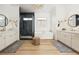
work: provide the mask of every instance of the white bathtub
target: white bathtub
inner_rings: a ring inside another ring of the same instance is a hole
[[[39,36],[41,40],[42,39],[53,39],[53,33],[51,32],[37,32],[36,31],[35,36]]]

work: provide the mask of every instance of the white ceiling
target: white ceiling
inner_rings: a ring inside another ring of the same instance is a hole
[[[42,4],[42,7],[38,8],[39,9],[34,9],[33,4],[20,4],[21,10],[21,12],[35,12],[39,11],[44,12],[50,12],[52,10],[54,10],[52,9],[56,6],[55,5],[51,4]]]

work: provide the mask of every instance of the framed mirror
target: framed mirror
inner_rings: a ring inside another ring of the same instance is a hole
[[[3,27],[7,26],[8,22],[8,19],[5,15],[1,14],[0,15],[0,27]]]
[[[68,22],[69,26],[73,27],[77,27],[79,24],[79,15],[77,14],[73,14],[75,15],[70,16],[68,20]]]

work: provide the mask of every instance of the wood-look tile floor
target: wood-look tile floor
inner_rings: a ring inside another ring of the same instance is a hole
[[[17,53],[2,53],[2,55],[73,55],[77,54],[73,52],[69,53],[62,53],[59,51],[58,50],[55,46],[53,46],[52,42],[53,44],[53,40],[42,40],[40,41],[40,45],[36,46],[32,45],[32,40],[23,40],[24,42],[21,46],[16,52]]]

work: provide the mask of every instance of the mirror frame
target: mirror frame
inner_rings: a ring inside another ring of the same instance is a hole
[[[76,27],[78,26],[73,26],[69,24],[69,20],[72,16],[77,15],[79,15],[79,14],[75,14],[71,15],[68,19],[68,25],[71,27]]]
[[[7,26],[8,22],[8,19],[5,15],[1,14],[0,15],[4,17],[5,17],[5,25],[3,26],[0,25],[0,27],[4,27]]]

